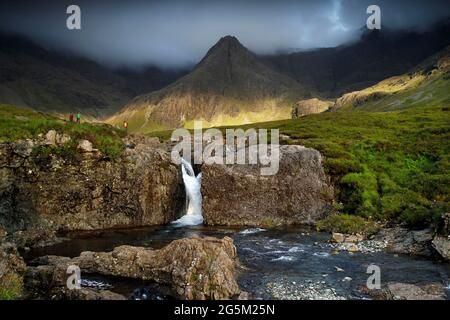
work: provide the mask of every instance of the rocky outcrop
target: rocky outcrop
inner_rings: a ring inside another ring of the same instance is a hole
[[[298,112],[298,116],[302,116],[311,114],[320,113],[326,111],[330,108],[331,104],[330,102],[323,101],[316,98],[312,98],[312,99],[301,100],[296,103],[295,107]]]
[[[390,93],[378,91],[380,92],[377,92],[354,91],[346,94],[336,100],[334,105],[332,108],[333,111],[337,110],[343,107],[357,107],[362,105],[368,102],[378,100],[390,95],[388,94]]]
[[[386,250],[391,253],[401,254],[416,255],[431,257],[433,254],[433,250],[431,244],[433,238],[431,229],[426,229],[417,231],[413,231],[400,227],[383,229],[376,235],[372,239],[386,242]]]
[[[433,239],[432,244],[433,247],[445,260],[450,261],[450,238],[448,237],[441,236],[437,236]]]
[[[226,237],[222,239],[193,237],[174,241],[160,250],[154,250],[140,247],[124,246],[117,247],[111,252],[82,252],[79,257],[71,259],[63,257],[50,257],[40,258],[40,262],[45,264],[31,268],[26,279],[27,288],[36,295],[40,294],[47,297],[62,298],[67,290],[66,286],[67,276],[66,271],[68,266],[73,265],[79,266],[82,273],[93,273],[154,281],[161,284],[166,284],[172,287],[175,297],[183,299],[223,299],[236,298],[242,293],[235,280],[236,254],[236,249],[231,238]]]
[[[333,189],[325,176],[320,153],[316,150],[299,146],[280,146],[281,156],[278,173],[272,176],[262,176],[260,171],[261,165],[211,165],[203,164],[202,169],[202,187],[204,223],[211,225],[226,225],[271,226],[285,224],[312,224],[328,214],[333,197]]]
[[[170,154],[157,147],[148,145],[143,141],[139,141],[129,146],[118,160],[111,160],[92,148],[89,141],[80,141],[79,146],[82,152],[76,160],[54,154],[42,154],[36,151],[38,146],[70,141],[70,138],[51,131],[39,140],[26,140],[13,143],[0,143],[0,225],[11,232],[24,229],[37,228],[48,230],[87,230],[120,227],[133,227],[168,223],[180,216],[184,203],[184,192],[179,168],[171,162]]]

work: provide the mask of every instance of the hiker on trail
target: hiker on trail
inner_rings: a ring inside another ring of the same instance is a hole
[[[128,124],[127,120],[124,120],[123,125],[124,128],[127,133]]]
[[[74,114],[72,113],[70,113],[69,117],[69,121],[72,122],[74,121]]]
[[[81,123],[81,114],[79,113],[78,112],[76,116],[77,122],[77,123]]]

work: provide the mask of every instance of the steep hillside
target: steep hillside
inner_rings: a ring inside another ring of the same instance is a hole
[[[41,111],[63,114],[71,112],[80,112],[85,116],[100,118],[112,114],[138,94],[159,89],[171,83],[187,72],[183,71],[166,71],[153,67],[140,71],[122,69],[118,71],[111,70],[93,61],[72,54],[53,51],[44,48],[24,37],[0,33],[0,103],[11,104],[24,107],[29,107]]]
[[[348,93],[337,99],[335,104],[332,110],[361,111],[390,111],[408,108],[424,108],[441,107],[450,103],[450,46],[429,58],[406,74],[391,77],[363,90]]]
[[[108,120],[112,123],[121,124],[124,119],[129,121],[131,130],[145,132],[180,126],[190,127],[193,120],[200,119],[204,120],[204,125],[218,125],[250,123],[270,119],[282,119],[290,118],[293,104],[305,94],[303,88],[290,78],[274,71],[259,61],[256,56],[245,48],[235,37],[228,36],[223,38],[209,50],[207,54],[192,72],[171,85],[159,91],[149,94],[136,97],[120,112]]]
[[[60,113],[79,112],[93,116],[100,116],[111,112],[127,101],[131,94],[126,88],[126,82],[121,78],[106,69],[91,61],[81,58],[49,51],[25,39],[14,36],[1,35],[0,40],[0,102],[27,107],[32,107],[38,110]]]

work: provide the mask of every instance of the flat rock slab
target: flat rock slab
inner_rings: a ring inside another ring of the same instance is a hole
[[[223,299],[238,298],[242,293],[235,279],[236,255],[236,249],[231,238],[225,237],[221,239],[210,237],[203,238],[193,237],[174,241],[162,249],[156,250],[141,247],[125,246],[116,247],[112,252],[83,252],[78,257],[71,259],[64,257],[50,256],[38,259],[37,263],[45,264],[30,269],[28,279],[33,285],[36,291],[46,291],[55,297],[78,298],[94,296],[101,299],[114,295],[98,296],[93,292],[77,295],[67,292],[66,283],[68,277],[67,268],[72,265],[77,266],[81,269],[81,278],[84,273],[93,273],[153,281],[157,283],[169,285],[173,289],[175,297],[183,299]],[[46,279],[43,284],[34,283],[38,278]],[[43,290],[39,287],[47,284],[53,287]]]

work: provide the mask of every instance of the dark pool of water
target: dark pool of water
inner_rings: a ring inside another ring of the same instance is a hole
[[[48,247],[34,249],[25,255],[26,260],[48,254],[75,257],[83,251],[108,251],[122,244],[142,246],[158,249],[174,240],[195,235],[223,237],[228,236],[234,239],[240,261],[247,269],[239,276],[239,284],[245,290],[251,293],[257,298],[274,298],[273,290],[268,289],[270,283],[283,283],[295,287],[301,285],[318,284],[323,290],[332,289],[337,296],[349,299],[363,299],[367,297],[359,291],[368,279],[367,268],[371,263],[380,266],[382,283],[397,282],[420,284],[433,282],[440,283],[445,287],[449,285],[450,265],[416,257],[389,254],[384,252],[351,254],[346,252],[335,253],[332,247],[328,244],[329,234],[318,233],[302,227],[287,228],[282,230],[268,230],[198,226],[178,228],[167,226],[127,230],[75,233],[67,235],[70,240]],[[128,279],[120,279],[91,275],[87,278],[110,286],[109,289],[130,296],[157,299],[170,298],[167,288]],[[336,267],[345,270],[338,272]]]

